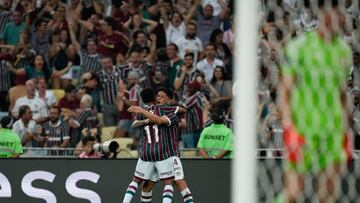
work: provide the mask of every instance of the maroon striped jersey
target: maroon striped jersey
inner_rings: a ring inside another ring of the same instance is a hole
[[[158,105],[150,105],[145,107],[145,111],[146,110],[153,113],[159,116],[165,116],[169,119],[169,124],[159,125],[153,124],[149,124],[141,127],[142,136],[145,136],[140,139],[142,143],[140,145],[139,152],[139,156],[142,160],[147,161],[161,161],[173,156],[179,156],[179,149],[178,145],[179,141],[178,130],[178,118],[176,114],[179,107],[175,106],[170,106],[166,105],[162,106]],[[137,119],[140,120],[146,119],[143,115],[139,115]]]
[[[198,92],[191,96],[183,99],[182,104],[186,109],[187,107],[186,120],[186,126],[187,127],[182,130],[182,134],[190,134],[195,132],[195,131],[203,129],[204,122],[203,121],[203,112],[205,100],[205,96],[200,92],[198,90]]]

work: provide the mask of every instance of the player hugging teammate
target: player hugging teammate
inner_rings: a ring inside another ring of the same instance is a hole
[[[132,127],[140,127],[142,134],[139,149],[139,157],[132,182],[129,185],[124,196],[123,203],[130,203],[139,185],[144,181],[141,197],[141,202],[151,202],[152,198],[152,189],[157,181],[160,179],[165,183],[162,199],[162,203],[168,203],[172,202],[174,190],[173,185],[174,181],[181,194],[184,202],[191,203],[194,201],[191,193],[184,178],[184,174],[182,164],[179,155],[179,151],[178,118],[176,114],[181,111],[187,111],[180,107],[170,105],[173,98],[173,93],[170,89],[164,88],[159,88],[156,96],[153,89],[149,88],[144,88],[141,93],[142,100],[145,104],[144,108],[136,106],[132,106],[127,110],[137,114],[137,120],[133,123]]]

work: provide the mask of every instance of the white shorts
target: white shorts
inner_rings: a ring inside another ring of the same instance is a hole
[[[174,179],[175,181],[178,180],[184,179],[184,173],[182,164],[180,158],[176,156],[172,156],[174,157],[170,157],[172,158],[172,162],[174,173]]]
[[[145,180],[151,180],[155,182],[159,180],[160,179],[164,179],[172,177],[174,177],[174,180],[184,179],[184,174],[182,164],[179,157],[174,156],[165,160],[153,162],[144,161],[139,158],[137,164],[135,171],[135,176]]]

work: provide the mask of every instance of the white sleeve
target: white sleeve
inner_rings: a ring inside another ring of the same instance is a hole
[[[12,129],[12,132],[19,136],[20,132],[19,126],[19,122],[15,122]]]
[[[196,65],[196,69],[202,71],[203,70],[202,66],[203,68],[202,64],[202,61],[199,61]]]
[[[48,103],[50,106],[56,104],[57,101],[55,96],[53,92],[51,91],[49,91]]]
[[[48,114],[46,105],[44,101],[40,100],[38,100],[42,102],[40,102],[41,104],[41,108],[40,106],[39,113],[40,117],[48,117]]]
[[[202,42],[198,37],[197,39],[199,44],[199,48],[198,46],[199,50],[199,52],[202,52],[203,48],[203,46]]]

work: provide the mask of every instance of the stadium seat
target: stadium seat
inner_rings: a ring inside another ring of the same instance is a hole
[[[108,126],[106,127],[102,127],[101,130],[101,141],[104,142],[109,140],[112,139],[116,129],[116,126]]]
[[[24,85],[18,85],[16,86],[15,86],[11,88],[10,89],[8,93],[9,95],[10,106],[10,110],[12,110],[12,108],[13,108],[15,104],[17,99],[21,97],[26,96],[26,90]]]
[[[138,154],[137,150],[119,150],[121,151],[117,154],[117,158],[138,158]]]
[[[58,101],[65,96],[65,91],[62,89],[52,89],[53,92],[57,100]]]
[[[193,149],[195,150],[180,150],[180,157],[183,158],[198,158],[197,153],[197,149]]]
[[[126,137],[122,137],[120,138],[116,138],[112,139],[112,140],[117,142],[119,145],[119,150],[124,149],[131,150],[132,145],[134,144],[134,139],[132,138]]]

